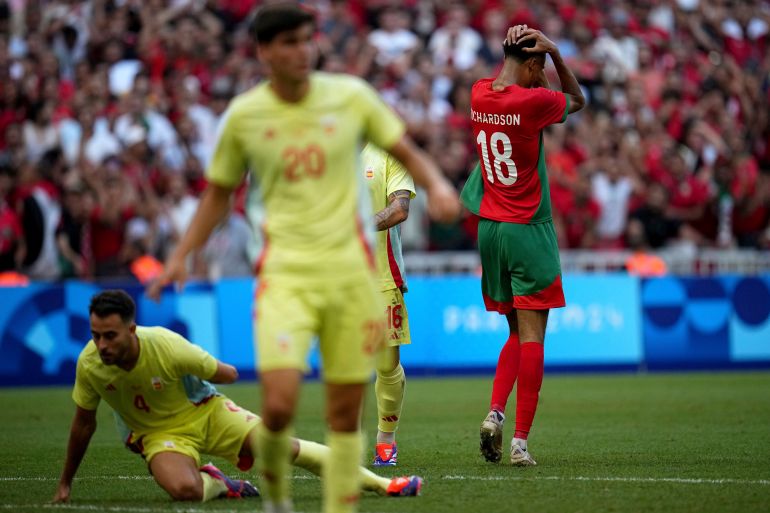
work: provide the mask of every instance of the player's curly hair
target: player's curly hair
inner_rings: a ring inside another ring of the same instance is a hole
[[[269,43],[279,34],[283,32],[294,30],[306,24],[316,25],[316,18],[312,10],[296,2],[278,2],[265,5],[258,9],[250,25],[250,33],[258,43],[262,44]]]
[[[89,314],[93,314],[100,318],[104,318],[113,314],[118,314],[125,323],[132,322],[135,318],[136,306],[134,300],[124,290],[105,290],[93,296],[89,306]]]
[[[518,62],[523,62],[532,57],[539,55],[539,53],[529,53],[522,50],[525,48],[533,48],[536,44],[536,39],[531,39],[520,43],[508,44],[506,40],[503,44],[503,49],[505,57],[514,59]]]

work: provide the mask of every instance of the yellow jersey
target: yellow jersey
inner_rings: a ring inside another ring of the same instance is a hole
[[[388,196],[399,190],[405,190],[411,193],[411,198],[415,198],[415,186],[413,180],[399,161],[381,149],[369,144],[364,149],[362,153],[363,167],[363,175],[368,187],[374,215],[388,205]],[[406,289],[400,230],[400,224],[385,230],[376,232],[376,262],[379,278],[380,290],[384,291],[396,288]]]
[[[264,276],[280,276],[284,283],[305,283],[319,280],[357,278],[366,272],[371,275],[373,235],[369,197],[361,174],[360,151],[367,140],[386,149],[396,144],[406,130],[402,122],[366,82],[353,76],[322,73],[312,73],[309,90],[301,102],[289,103],[277,96],[267,80],[235,98],[224,115],[213,157],[206,174],[210,182],[228,188],[237,187],[247,169],[251,172],[247,212],[260,240],[262,251],[257,270]]]
[[[92,339],[84,348],[77,361],[76,379],[72,397],[77,405],[88,410],[96,410],[101,399],[108,403],[119,417],[118,427],[122,428],[120,420],[137,435],[150,433],[185,425],[197,414],[196,403],[201,404],[216,393],[216,389],[204,380],[214,375],[217,368],[217,362],[215,358],[177,333],[161,327],[140,327],[136,331],[140,348],[138,360],[134,368],[126,371],[114,365],[106,365],[101,361],[96,346]]]

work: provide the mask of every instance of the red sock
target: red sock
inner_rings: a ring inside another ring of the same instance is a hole
[[[521,351],[517,393],[515,437],[526,440],[536,412],[543,376],[544,344],[534,342],[526,342],[521,344]]]
[[[498,361],[492,391],[490,408],[504,413],[508,399],[515,383],[519,369],[520,349],[518,334],[511,334],[501,350]]]

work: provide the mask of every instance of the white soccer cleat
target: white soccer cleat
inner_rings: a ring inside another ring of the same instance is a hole
[[[480,430],[480,451],[482,455],[487,461],[495,463],[499,462],[502,457],[502,445],[503,425],[505,418],[504,414],[492,409],[482,423]]]
[[[537,464],[527,449],[518,444],[516,439],[511,440],[510,461],[513,466],[536,466]]]

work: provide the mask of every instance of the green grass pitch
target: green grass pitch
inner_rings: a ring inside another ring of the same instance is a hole
[[[363,512],[479,513],[484,512],[699,512],[770,512],[770,373],[690,373],[678,374],[575,376],[547,375],[529,448],[540,465],[523,469],[483,462],[478,451],[478,426],[487,412],[491,378],[413,379],[408,382],[405,409],[399,436],[399,468],[377,471],[385,475],[418,474],[426,477],[422,497],[398,499],[364,495],[359,509]],[[141,459],[120,446],[108,407],[100,407],[99,427],[73,487],[72,503],[61,506],[49,506],[61,467],[73,408],[68,388],[0,389],[0,445],[2,453],[0,472],[0,511],[19,512],[51,511],[152,513],[161,512],[220,512],[261,511],[261,500],[218,500],[203,504],[175,504],[152,482]],[[322,389],[316,382],[306,385],[296,431],[303,438],[322,440]],[[293,483],[295,508],[299,512],[317,512],[320,508],[321,481],[299,470]],[[249,383],[220,388],[244,407],[259,411],[257,386]],[[375,431],[374,401],[370,394],[366,410],[366,426],[371,440]],[[215,460],[227,473],[238,474],[229,464]],[[513,434],[512,414],[506,428],[506,440]]]

